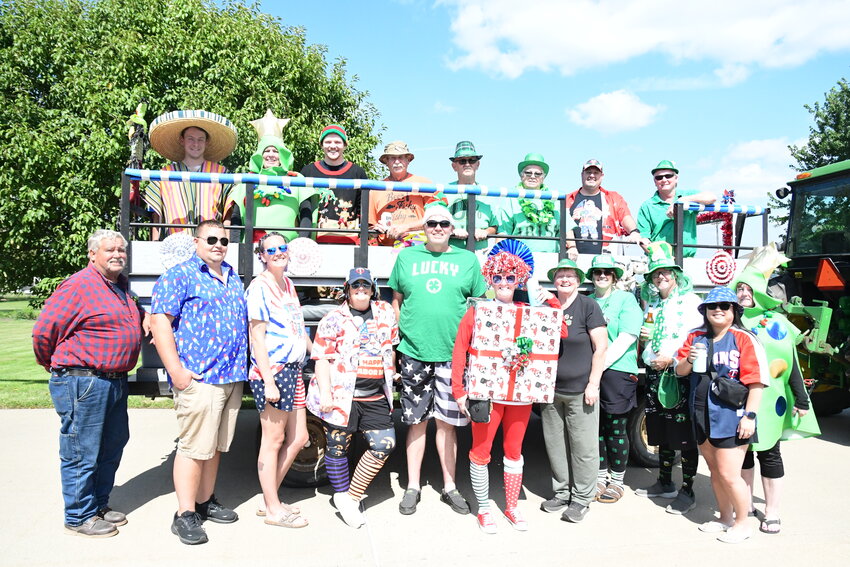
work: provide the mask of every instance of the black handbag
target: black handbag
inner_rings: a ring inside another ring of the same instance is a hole
[[[467,398],[466,403],[466,407],[472,422],[479,423],[489,423],[492,404],[491,400],[475,400]]]
[[[713,362],[713,340],[709,338],[707,351],[709,364],[708,371],[711,378],[710,385],[711,392],[721,401],[737,409],[745,406],[748,397],[749,388],[737,380],[726,377],[721,377],[717,375]]]

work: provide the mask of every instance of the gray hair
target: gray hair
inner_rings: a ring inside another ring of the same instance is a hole
[[[128,243],[122,234],[116,231],[108,229],[98,229],[90,236],[87,243],[88,251],[93,252],[98,250],[102,241],[105,240],[121,240],[126,247]]]

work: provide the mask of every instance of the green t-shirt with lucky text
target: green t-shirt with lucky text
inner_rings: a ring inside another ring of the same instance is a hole
[[[467,297],[482,297],[487,287],[482,275],[478,258],[471,252],[452,247],[441,253],[430,252],[425,245],[403,248],[398,255],[388,282],[389,287],[405,296],[400,311],[399,329],[401,340],[397,350],[423,362],[450,362],[460,320],[467,309]]]

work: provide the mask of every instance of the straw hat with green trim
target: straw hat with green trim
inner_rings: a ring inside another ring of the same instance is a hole
[[[587,279],[592,281],[592,274],[594,269],[609,269],[614,271],[618,280],[622,278],[624,271],[614,260],[610,254],[602,254],[594,257],[587,274]]]
[[[184,157],[184,149],[180,141],[181,135],[186,128],[193,127],[203,129],[207,134],[207,139],[204,159],[218,163],[232,153],[236,146],[237,138],[237,129],[226,117],[202,110],[181,110],[162,114],[151,122],[149,133],[151,147],[158,153],[168,159],[179,163]]]
[[[558,264],[547,272],[548,277],[550,281],[554,281],[555,274],[562,269],[571,269],[575,270],[579,278],[579,282],[584,281],[585,277],[585,273],[581,270],[573,260],[567,258],[560,260]]]
[[[662,170],[670,170],[677,174],[680,172],[676,165],[672,160],[661,160],[656,167],[651,170],[652,175],[657,171]]]

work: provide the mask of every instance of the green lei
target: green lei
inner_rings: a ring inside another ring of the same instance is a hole
[[[530,222],[536,225],[543,226],[548,226],[554,219],[555,205],[554,201],[548,200],[544,201],[542,208],[538,208],[530,199],[519,198],[519,203],[523,213]]]

